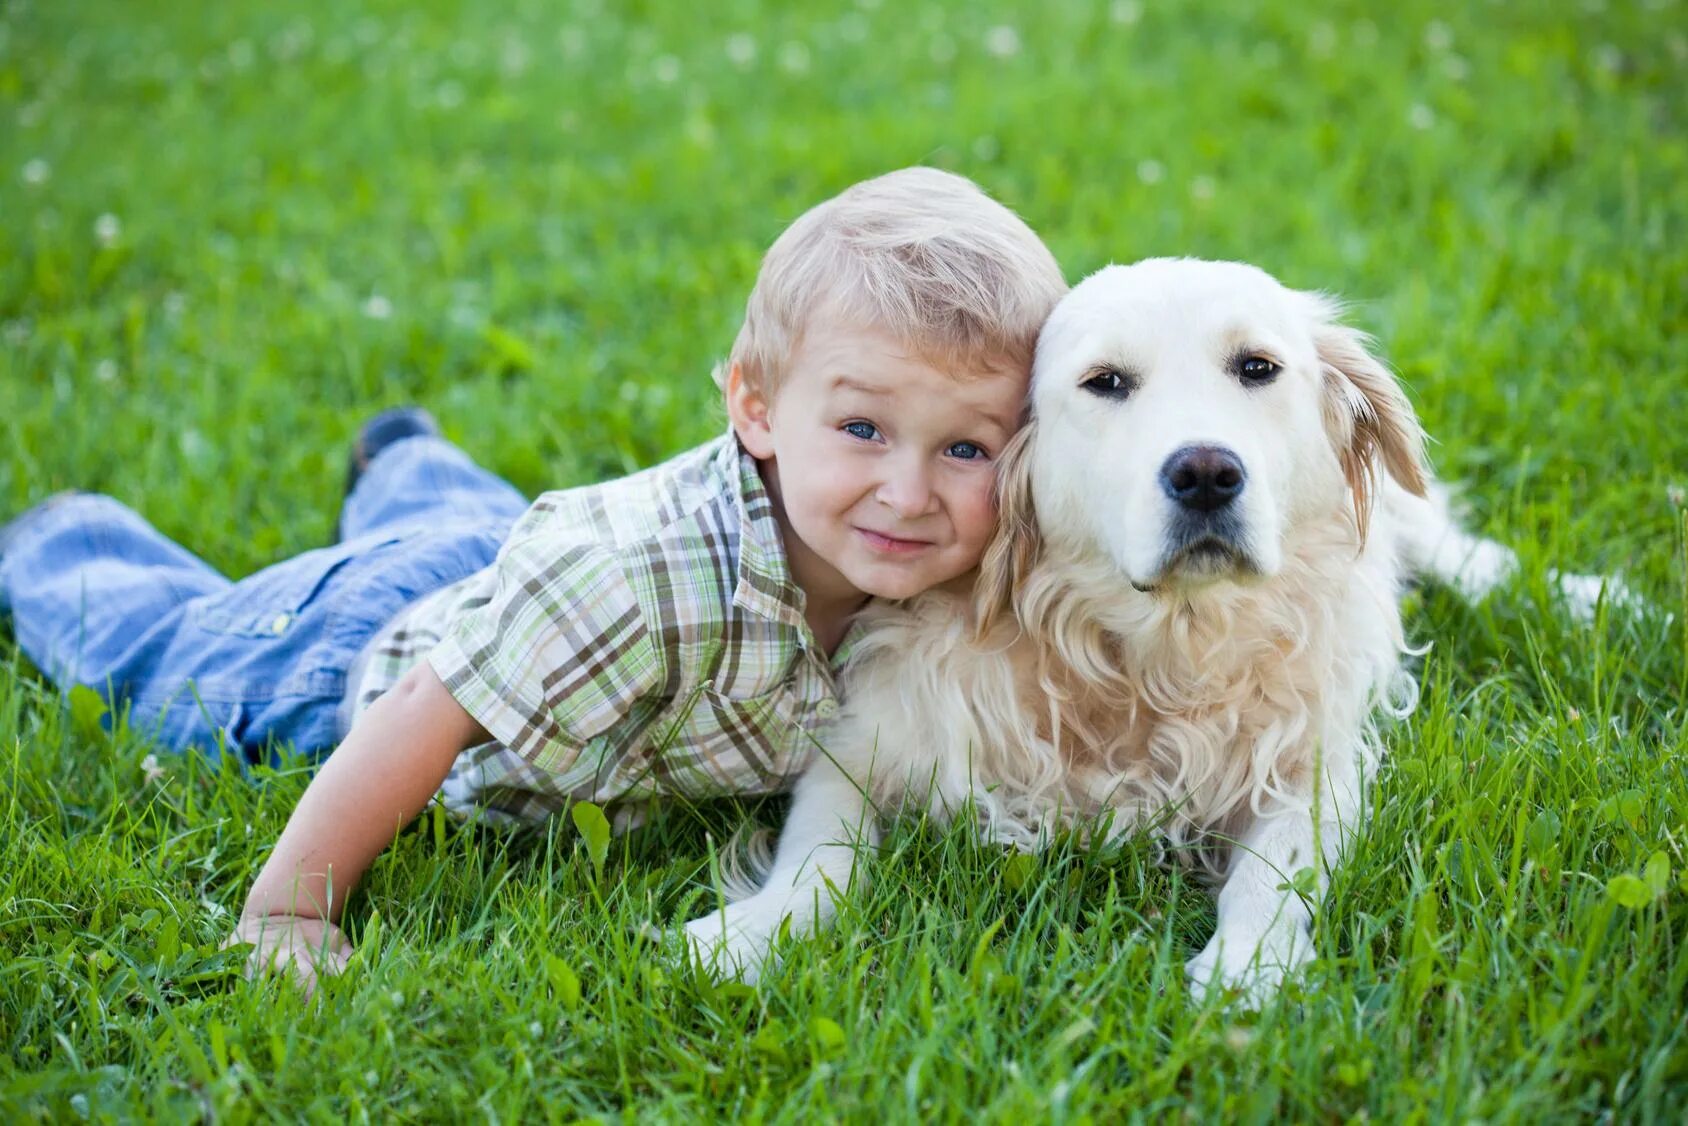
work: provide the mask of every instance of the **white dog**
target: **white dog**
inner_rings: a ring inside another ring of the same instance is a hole
[[[1287,289],[1262,271],[1242,264],[1160,259],[1101,270],[1073,289],[1053,313],[1038,342],[1029,424],[1002,457],[1001,527],[971,591],[936,591],[879,612],[850,675],[847,709],[798,785],[777,853],[758,891],[686,925],[690,948],[707,962],[753,978],[784,919],[796,930],[828,921],[862,844],[876,842],[881,817],[913,804],[943,816],[974,810],[987,837],[1032,850],[1063,825],[1150,828],[1164,836],[1174,856],[1221,880],[1216,933],[1186,968],[1193,986],[1234,985],[1257,1003],[1311,954],[1310,909],[1358,822],[1366,777],[1380,755],[1376,716],[1409,711],[1417,688],[1399,661],[1405,647],[1397,599],[1406,580],[1425,571],[1478,598],[1517,566],[1510,550],[1461,532],[1430,483],[1418,421],[1396,381],[1323,296]],[[1566,577],[1568,594],[1588,605],[1599,596],[1599,581]]]

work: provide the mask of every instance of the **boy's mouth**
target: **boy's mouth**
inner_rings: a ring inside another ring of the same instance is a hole
[[[901,538],[858,527],[856,530],[872,550],[887,554],[910,554],[932,546],[930,541]]]

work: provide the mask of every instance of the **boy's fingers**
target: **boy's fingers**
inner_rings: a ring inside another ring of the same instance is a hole
[[[336,975],[346,968],[352,949],[350,942],[338,927],[319,919],[288,919],[270,917],[262,919],[243,920],[225,942],[224,948],[245,943],[254,946],[246,961],[245,975],[250,979],[266,973],[286,973],[302,987],[308,997],[315,991],[318,977]]]

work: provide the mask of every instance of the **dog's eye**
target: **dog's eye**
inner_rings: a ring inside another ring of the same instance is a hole
[[[1085,390],[1102,398],[1122,399],[1128,395],[1132,389],[1132,382],[1118,370],[1107,369],[1096,373],[1079,385]]]
[[[1246,384],[1256,385],[1268,383],[1280,373],[1281,367],[1272,361],[1260,356],[1244,356],[1238,361],[1236,371],[1239,378]]]

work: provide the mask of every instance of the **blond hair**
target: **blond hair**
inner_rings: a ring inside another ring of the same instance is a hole
[[[747,386],[768,397],[777,391],[806,326],[824,316],[887,332],[925,361],[955,374],[1004,369],[1029,370],[1038,330],[1067,286],[1047,246],[1018,216],[962,176],[927,167],[911,167],[863,181],[804,213],[779,236],[764,258],[728,362],[715,372],[722,385],[730,365],[738,365]]]

